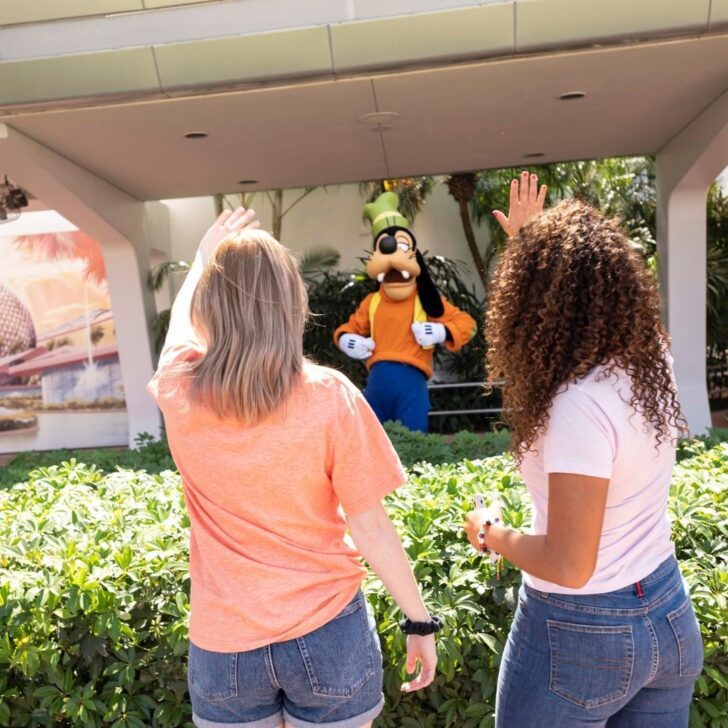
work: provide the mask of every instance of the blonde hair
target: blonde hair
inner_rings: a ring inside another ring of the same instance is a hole
[[[221,418],[233,418],[251,425],[261,421],[281,404],[293,388],[303,368],[303,332],[308,313],[307,292],[296,262],[288,250],[267,233],[255,230],[230,236],[219,245],[206,265],[191,302],[192,324],[207,344],[204,357],[192,364],[190,394],[192,399],[203,404]]]

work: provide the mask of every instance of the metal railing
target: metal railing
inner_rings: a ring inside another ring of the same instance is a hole
[[[428,390],[432,391],[453,388],[469,388],[502,387],[503,383],[501,380],[497,382],[468,382],[436,383],[428,384]],[[470,415],[479,414],[499,414],[503,411],[501,407],[495,408],[479,408],[455,410],[430,410],[429,416]]]

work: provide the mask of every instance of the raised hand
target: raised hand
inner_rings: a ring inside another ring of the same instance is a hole
[[[495,218],[509,237],[515,236],[524,225],[543,211],[547,189],[546,185],[538,186],[538,176],[524,171],[519,178],[513,179],[511,183],[508,216],[498,210],[492,212]]]
[[[251,230],[260,228],[260,223],[257,219],[255,210],[239,207],[233,211],[223,211],[210,228],[206,232],[199,245],[198,250],[204,262],[206,262],[221,242],[229,236],[245,230]]]

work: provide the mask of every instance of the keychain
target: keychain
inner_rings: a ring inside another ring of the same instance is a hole
[[[491,563],[496,564],[496,574],[499,578],[500,570],[501,555],[485,546],[485,538],[486,534],[485,527],[487,525],[502,523],[502,514],[500,504],[497,498],[488,506],[484,494],[476,494],[473,498],[473,506],[475,510],[485,509],[486,513],[486,521],[478,532],[478,540],[482,550],[483,555],[488,555]]]

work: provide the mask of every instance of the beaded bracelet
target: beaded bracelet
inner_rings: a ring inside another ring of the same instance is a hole
[[[490,520],[486,520],[485,522],[478,532],[477,537],[483,554],[490,555],[491,553],[491,549],[485,545],[485,540],[487,533],[485,529],[493,524]]]

